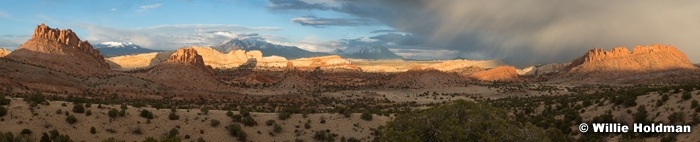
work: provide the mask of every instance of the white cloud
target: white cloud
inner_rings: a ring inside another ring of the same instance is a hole
[[[155,3],[157,4],[145,5],[140,6],[140,9],[137,11],[141,12],[153,9],[158,8],[163,5],[159,3]]]
[[[109,10],[111,11],[116,11],[117,9],[116,8],[112,8],[112,9]]]
[[[267,32],[281,30],[281,28],[275,27],[247,27],[236,25],[214,24],[194,24],[172,25],[164,25],[151,27],[127,29],[119,29],[90,24],[78,25],[88,33],[83,39],[88,40],[92,43],[96,43],[110,41],[118,41],[131,42],[147,48],[157,49],[170,50],[186,46],[190,46],[194,45],[199,46],[205,46],[218,44],[225,40],[238,37],[238,35],[251,35],[251,33]]]
[[[0,18],[10,18],[10,14],[7,13],[3,11],[0,11]]]

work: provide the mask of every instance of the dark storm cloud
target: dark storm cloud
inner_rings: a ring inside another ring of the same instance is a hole
[[[318,27],[333,26],[353,26],[366,25],[370,23],[366,20],[353,18],[354,19],[342,18],[321,18],[313,16],[305,16],[303,17],[299,17],[291,19],[291,22],[301,24],[299,25],[308,26]]]
[[[438,50],[452,50],[458,52],[459,56],[470,58],[470,56],[504,60],[509,63],[521,66],[536,63],[567,62],[581,55],[590,48],[603,48],[608,49],[619,46],[648,45],[654,43],[668,44],[676,46],[694,62],[700,62],[700,42],[695,38],[700,37],[700,1],[685,0],[660,2],[650,0],[594,1],[571,1],[541,0],[527,1],[493,0],[486,1],[478,0],[338,0],[329,2],[333,4],[299,2],[301,6],[308,4],[317,6],[306,9],[313,10],[324,10],[345,13],[360,18],[372,19],[391,27],[400,32],[423,38],[423,46]],[[385,37],[379,40],[392,39]]]
[[[381,41],[385,43],[391,43],[404,46],[410,46],[423,45],[424,43],[424,37],[415,36],[410,34],[409,34],[408,34],[386,33],[388,34],[383,34],[371,37],[368,38],[373,39],[375,39]]]

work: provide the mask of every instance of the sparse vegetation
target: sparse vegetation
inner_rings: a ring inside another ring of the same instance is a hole
[[[145,110],[142,110],[139,116],[147,119],[153,119],[154,117],[153,113],[149,111],[144,109]]]
[[[67,119],[65,119],[67,123],[68,122],[70,124],[74,124],[78,121],[76,117],[72,115],[69,116],[65,118]]]
[[[220,121],[215,119],[211,119],[210,121],[210,125],[213,127],[216,127],[220,125]]]
[[[361,119],[368,121],[371,121],[373,117],[372,114],[367,111],[364,111],[361,116]]]
[[[175,114],[177,113],[172,112],[170,113],[168,118],[170,119],[168,120],[178,120],[179,119],[179,115]]]
[[[242,129],[240,125],[236,124],[231,124],[227,126],[228,132],[229,130],[229,134],[233,136],[238,138],[239,141],[246,141],[247,139],[247,135]]]

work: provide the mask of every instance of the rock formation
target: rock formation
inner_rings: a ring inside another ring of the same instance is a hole
[[[630,52],[627,48],[621,47],[615,48],[609,51],[605,51],[601,49],[594,49],[589,51],[584,55],[574,60],[566,67],[567,77],[574,77],[573,80],[592,81],[606,80],[606,82],[628,82],[632,81],[639,82],[654,82],[659,83],[662,81],[679,81],[685,79],[692,79],[699,76],[697,72],[698,68],[689,61],[684,54],[674,47],[657,44],[649,46],[637,46]]]
[[[11,51],[7,49],[3,48],[0,48],[0,57],[3,57],[11,53]]]
[[[37,26],[31,39],[30,39],[19,47],[13,52],[8,55],[7,58],[18,61],[54,69],[80,75],[86,75],[107,74],[109,67],[98,50],[94,49],[90,43],[86,41],[81,41],[75,33],[69,29],[53,29],[43,24]]]
[[[167,61],[160,63],[144,73],[138,74],[141,76],[162,84],[162,85],[185,90],[202,90],[221,89],[225,89],[226,87],[219,84],[220,81],[214,77],[213,69],[209,66],[205,65],[203,57],[193,48],[181,48],[171,54]]]
[[[601,49],[594,49],[589,51],[583,56],[576,59],[570,63],[567,67],[571,72],[594,72],[617,71],[644,72],[683,69],[695,69],[696,67],[686,58],[685,54],[681,52],[673,46],[667,46],[658,44],[654,44],[650,46],[636,46],[631,53],[626,47],[617,47],[609,51],[605,51]]]
[[[519,80],[518,74],[517,73],[515,67],[511,66],[498,66],[500,67],[493,68],[488,70],[475,73],[469,76],[469,78],[477,80],[486,81],[515,81]]]

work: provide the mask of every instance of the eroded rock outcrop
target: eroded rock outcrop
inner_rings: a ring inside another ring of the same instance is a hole
[[[89,75],[106,74],[109,68],[103,57],[98,50],[94,49],[88,41],[81,41],[75,33],[69,29],[53,29],[43,24],[37,26],[31,39],[21,45],[14,51],[7,56],[7,58],[18,61],[45,67],[73,74],[84,75]]]
[[[511,66],[499,66],[488,70],[475,73],[469,76],[469,78],[482,81],[515,81],[519,80],[519,78],[515,67]]]
[[[640,72],[661,71],[665,70],[688,69],[694,69],[696,68],[687,58],[684,54],[674,47],[657,44],[654,44],[650,46],[636,46],[631,53],[626,47],[617,47],[609,51],[605,51],[601,49],[595,49],[588,51],[585,55],[574,60],[566,67],[571,72],[594,72],[617,71]]]

